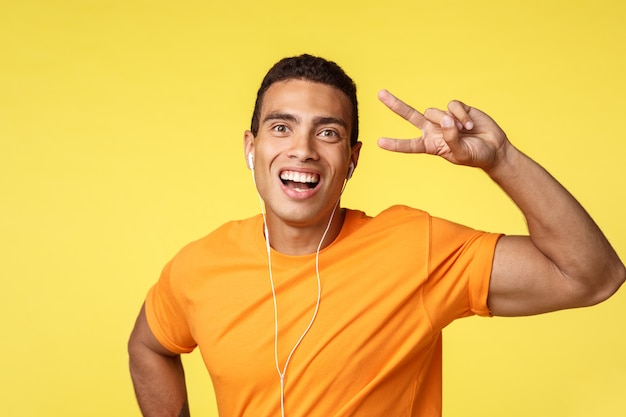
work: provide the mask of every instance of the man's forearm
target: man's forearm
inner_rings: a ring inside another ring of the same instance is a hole
[[[144,306],[142,306],[128,343],[129,362],[131,375],[137,399],[141,410],[144,417],[182,417],[189,416],[184,370],[180,356],[167,350],[157,340],[152,333],[147,321]]]
[[[184,372],[180,356],[164,356],[146,349],[142,351],[138,348],[139,352],[130,352],[130,370],[137,399],[143,416],[148,417],[182,417],[189,416]]]
[[[598,227],[585,210],[566,189],[538,164],[516,149],[511,146],[498,166],[488,172],[491,177],[513,200],[523,213],[527,222],[531,240],[535,246],[561,270],[563,274],[583,285],[598,290],[596,297],[603,299],[612,294],[624,280],[624,267],[617,255]]]

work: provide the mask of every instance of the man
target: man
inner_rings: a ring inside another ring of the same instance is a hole
[[[481,168],[510,196],[526,216],[530,236],[504,236],[476,231],[407,207],[395,206],[374,217],[340,207],[341,194],[359,161],[358,118],[355,84],[335,63],[304,54],[279,61],[266,75],[258,94],[250,131],[244,134],[244,153],[262,201],[262,215],[228,224],[184,248],[165,267],[158,283],[150,290],[129,341],[130,367],[140,407],[145,416],[188,415],[185,380],[179,355],[199,347],[214,384],[220,416],[441,416],[441,329],[455,319],[473,314],[512,316],[527,315],[595,304],[615,293],[626,278],[624,266],[591,218],[567,191],[542,168],[515,148],[494,121],[481,111],[454,100],[446,110],[430,109],[422,114],[383,90],[378,96],[384,104],[423,132],[420,138],[408,141],[380,138],[379,146],[390,151],[436,154],[453,163]]]

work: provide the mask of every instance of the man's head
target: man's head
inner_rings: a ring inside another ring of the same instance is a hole
[[[304,54],[296,57],[284,58],[275,64],[267,73],[258,91],[250,129],[253,135],[257,135],[259,128],[261,108],[266,90],[274,83],[291,79],[299,79],[329,85],[342,91],[349,99],[352,105],[352,124],[350,138],[350,143],[353,147],[358,141],[358,106],[356,92],[356,86],[352,79],[335,63],[321,58]]]

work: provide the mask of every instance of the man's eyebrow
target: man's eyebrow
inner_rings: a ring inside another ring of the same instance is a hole
[[[270,121],[279,120],[291,121],[292,122],[299,123],[300,120],[294,115],[289,113],[279,112],[275,112],[267,114],[263,120],[263,123]]]
[[[289,121],[296,123],[300,123],[302,121],[298,117],[290,113],[280,112],[272,112],[265,116],[263,120],[264,123],[270,121],[280,120]],[[321,125],[325,125],[334,124],[341,126],[346,129],[348,128],[347,122],[343,119],[330,116],[321,116],[313,119],[313,124],[317,126]]]
[[[314,125],[321,125],[336,124],[346,129],[348,128],[348,125],[346,121],[340,118],[332,117],[318,117],[313,120]]]

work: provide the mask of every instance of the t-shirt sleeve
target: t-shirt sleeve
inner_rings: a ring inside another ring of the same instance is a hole
[[[429,280],[428,286],[429,296],[427,300],[429,310],[435,312],[430,316],[442,321],[438,325],[445,326],[455,319],[471,315],[490,316],[487,300],[494,255],[497,242],[501,235],[479,231],[458,224],[433,217],[430,221]]]
[[[179,286],[172,285],[174,280],[172,268],[173,261],[170,261],[164,268],[158,281],[148,292],[145,303],[145,310],[148,323],[151,330],[158,341],[167,349],[175,353],[186,353],[190,352],[195,348],[196,344],[190,330],[185,309],[186,306]]]

